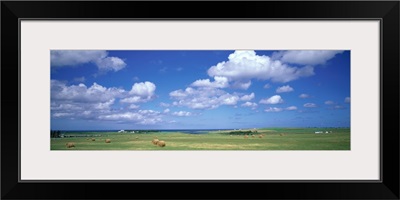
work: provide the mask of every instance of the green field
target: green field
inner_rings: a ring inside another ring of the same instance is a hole
[[[304,128],[270,128],[268,129],[258,129],[256,133],[246,133],[227,131],[219,131],[202,134],[191,134],[175,132],[134,133],[98,132],[65,134],[65,136],[80,136],[84,135],[86,137],[75,137],[51,138],[51,150],[350,150],[350,128],[328,128],[324,129]],[[151,143],[154,138],[165,141],[166,147],[161,147]],[[67,148],[66,143],[73,142],[75,147]],[[314,131],[325,131],[321,134],[315,134]],[[105,143],[105,139],[110,139],[111,143]],[[245,138],[245,133],[249,137]],[[90,140],[94,137],[95,141]]]

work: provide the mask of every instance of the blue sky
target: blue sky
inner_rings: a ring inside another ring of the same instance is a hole
[[[350,127],[350,51],[312,51],[308,50],[300,51],[219,50],[215,51],[197,50],[187,50],[141,51],[137,50],[111,51],[92,50],[88,51],[78,50],[51,50],[51,129],[56,130],[155,129],[207,129],[285,127]]]

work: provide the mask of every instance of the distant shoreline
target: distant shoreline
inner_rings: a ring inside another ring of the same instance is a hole
[[[232,128],[228,129],[146,129],[127,129],[122,131],[124,131],[129,133],[133,131],[144,132],[148,131],[149,132],[206,132],[223,131],[244,130],[250,130],[257,129],[255,130],[270,129],[322,129],[350,129],[350,127],[273,127],[269,128],[248,128],[236,129]],[[112,129],[114,130],[58,130],[65,133],[91,132],[118,132],[122,130],[120,130]]]

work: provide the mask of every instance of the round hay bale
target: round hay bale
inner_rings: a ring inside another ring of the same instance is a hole
[[[160,141],[157,139],[153,139],[152,142],[154,145],[158,145],[156,144]]]
[[[110,139],[106,139],[105,142],[106,143],[111,143],[111,140]]]
[[[259,138],[262,138],[264,136],[260,135],[259,134]]]
[[[69,143],[66,143],[66,147],[69,148],[75,147],[75,144],[71,142],[67,142]]]
[[[252,134],[252,136],[251,134],[252,138],[256,137]]]
[[[165,141],[158,141],[157,145],[160,147],[165,147],[166,145]]]
[[[246,135],[243,137],[246,139],[249,137]]]
[[[92,138],[91,141],[95,141],[95,138]]]

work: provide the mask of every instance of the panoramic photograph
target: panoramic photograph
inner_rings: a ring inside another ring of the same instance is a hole
[[[350,115],[351,106],[350,87],[350,50],[264,50],[234,49],[232,50],[50,50],[50,150],[60,151],[93,150],[144,150],[148,151],[171,150],[282,150],[288,151],[305,150],[351,150]]]

